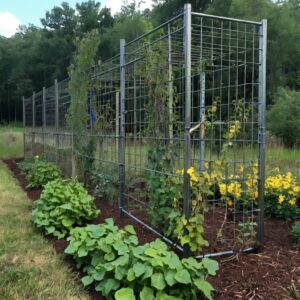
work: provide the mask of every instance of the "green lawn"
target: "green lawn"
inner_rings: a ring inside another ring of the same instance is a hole
[[[21,127],[8,127],[4,126],[6,127],[0,127],[0,159],[14,158],[19,157],[23,157],[23,128]]]
[[[0,265],[0,299],[8,300],[13,299],[90,299],[83,290],[81,284],[74,274],[63,260],[63,257],[55,252],[51,244],[44,239],[39,233],[35,231],[31,223],[31,214],[30,214],[32,203],[28,198],[12,176],[4,163],[0,161]]]

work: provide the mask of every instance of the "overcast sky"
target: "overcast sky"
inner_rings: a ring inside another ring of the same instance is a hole
[[[12,36],[16,31],[20,24],[24,25],[28,25],[30,23],[40,27],[40,18],[44,17],[47,10],[51,10],[55,6],[59,6],[63,0],[0,0],[0,35],[8,37]],[[122,0],[100,0],[103,7],[105,6],[111,8],[112,13],[114,14],[119,11],[121,6],[124,1]],[[140,9],[150,8],[152,1],[150,0],[143,0],[140,6]],[[86,0],[64,0],[68,2],[73,8],[77,2],[83,2]]]

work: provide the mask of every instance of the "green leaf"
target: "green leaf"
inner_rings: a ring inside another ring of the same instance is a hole
[[[104,277],[106,273],[106,270],[102,268],[102,269],[99,270],[94,274],[93,275],[94,280],[99,281],[101,281]]]
[[[145,265],[139,262],[138,262],[134,264],[133,269],[134,272],[136,277],[140,277],[146,270]]]
[[[76,252],[77,248],[78,247],[75,247],[73,243],[70,243],[66,249],[65,249],[64,253],[69,254],[74,254]]]
[[[120,282],[116,279],[112,278],[108,278],[110,279],[104,281],[104,292],[107,296],[112,290],[117,290],[119,288],[120,284]]]
[[[136,234],[134,227],[131,225],[127,225],[124,227],[124,231],[125,230],[129,233],[133,235],[137,235]]]
[[[153,300],[154,298],[154,290],[151,288],[146,286],[145,285],[140,293],[140,300]]]
[[[175,279],[179,282],[184,284],[188,284],[191,283],[191,279],[190,275],[188,271],[184,269],[183,269],[179,271],[175,274]]]
[[[173,286],[176,282],[175,277],[175,271],[171,270],[167,270],[165,273],[165,279],[167,283],[169,286]]]
[[[194,283],[198,289],[199,290],[204,294],[207,299],[212,300],[211,292],[214,290],[210,283],[200,278],[198,278],[194,280]]]
[[[108,253],[104,255],[104,259],[108,261],[113,261],[114,260],[116,256],[114,252],[110,252],[112,253]]]
[[[206,268],[209,274],[214,276],[216,275],[216,271],[219,269],[219,265],[217,261],[207,258],[203,258],[202,261],[203,266]]]
[[[89,276],[84,276],[84,278],[83,276],[81,280],[82,282],[85,287],[89,285],[94,281],[93,277]]]
[[[135,280],[136,276],[135,278],[135,274],[132,268],[131,267],[128,271],[127,275],[127,279],[128,281],[132,281]]]
[[[82,257],[87,256],[88,253],[85,247],[81,247],[79,248],[77,253],[78,257]]]
[[[48,227],[46,229],[48,234],[50,234],[54,232],[55,231],[55,227],[53,226]]]
[[[129,288],[123,288],[119,290],[115,293],[115,299],[118,300],[136,300],[136,298],[135,298],[133,289]]]
[[[151,285],[155,288],[159,290],[163,290],[166,286],[165,280],[163,274],[161,273],[154,273],[151,277]]]

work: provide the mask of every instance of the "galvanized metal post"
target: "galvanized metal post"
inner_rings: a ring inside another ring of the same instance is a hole
[[[47,88],[43,87],[43,95],[42,102],[43,100],[42,107],[42,127],[43,145],[43,159],[47,158],[46,157],[46,149],[45,142],[46,144],[45,138],[46,134],[45,130],[46,132],[46,89]]]
[[[116,91],[116,117],[116,126],[115,130],[116,144],[116,153],[118,153],[119,134],[120,128],[120,102],[119,91]]]
[[[259,193],[258,204],[259,208],[258,223],[258,230],[257,239],[260,244],[264,241],[264,196],[265,174],[265,157],[266,131],[265,122],[266,100],[266,66],[267,44],[267,20],[261,20],[261,25],[259,31],[259,101],[259,108],[258,106],[259,114],[259,165],[259,180],[258,185]]]
[[[58,158],[59,140],[59,99],[58,82],[56,78],[55,81],[55,131],[56,149],[56,155],[55,160],[56,158],[56,165],[58,162]]]
[[[23,95],[22,100],[23,118],[23,146],[23,155],[25,160],[26,158],[26,143],[25,145],[26,141],[26,116],[25,103],[25,99]]]
[[[169,119],[169,137],[171,142],[172,142],[173,136],[173,85],[172,66],[172,48],[171,31],[170,24],[168,24],[168,79],[169,83],[168,88],[168,93],[169,99],[168,99]]]
[[[191,4],[184,4],[184,45],[185,77],[185,124],[184,141],[185,139],[184,154],[184,199],[183,208],[185,217],[188,218],[190,217],[191,209],[191,199],[190,178],[187,172],[191,165],[191,155],[190,151],[191,143],[190,131],[191,125]],[[184,250],[186,256],[189,255],[189,250],[186,246]]]
[[[120,128],[119,141],[119,208],[120,218],[123,214],[122,210],[124,206],[125,181],[125,40],[121,38],[120,43],[120,125],[119,130]]]
[[[33,92],[32,101],[32,149],[31,147],[32,151],[32,156],[35,156],[35,92]]]
[[[204,139],[205,133],[205,123],[204,125],[205,119],[205,74],[206,73],[202,72],[200,74],[200,120],[201,124],[200,129],[200,170],[203,171],[205,170],[205,143]]]

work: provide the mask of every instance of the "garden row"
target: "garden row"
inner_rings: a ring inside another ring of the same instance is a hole
[[[213,288],[207,280],[207,275],[215,275],[218,268],[218,262],[207,258],[198,261],[191,257],[182,259],[174,252],[169,250],[166,244],[158,239],[140,246],[134,227],[130,225],[120,228],[114,224],[113,218],[107,219],[101,224],[88,224],[100,214],[94,203],[94,198],[90,196],[84,186],[75,179],[63,179],[59,169],[54,164],[36,159],[23,162],[18,165],[27,175],[28,188],[43,187],[43,191],[39,199],[34,202],[32,217],[34,225],[39,228],[46,234],[50,234],[58,238],[67,237],[68,243],[65,253],[72,256],[78,266],[83,272],[82,283],[86,286],[94,284],[96,290],[108,299],[126,300],[135,299],[147,300],[156,299],[174,300],[179,299],[197,299],[197,295],[201,294],[208,299],[212,299]]]

